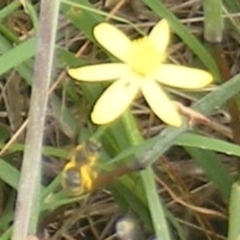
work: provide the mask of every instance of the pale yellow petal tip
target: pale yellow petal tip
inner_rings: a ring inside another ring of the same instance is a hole
[[[168,21],[165,19],[160,20],[155,26],[154,26],[152,31],[155,29],[159,29],[159,37],[163,36],[164,35],[169,34],[170,30],[170,27]]]
[[[103,110],[104,111],[97,110],[99,111],[95,111],[93,110],[91,114],[91,120],[94,124],[99,125],[103,125],[111,123],[120,117],[123,112],[116,111],[119,112],[116,116],[116,114],[109,113],[111,114],[107,114],[107,111]]]
[[[97,24],[93,29],[93,35],[97,38],[100,33],[101,36],[101,34],[106,32],[104,31],[108,31],[110,30],[111,32],[111,29],[116,29],[116,27],[115,26],[110,24],[106,22],[104,22]],[[106,38],[109,38],[109,35],[106,35]]]
[[[209,73],[209,72],[202,70],[198,70],[201,71],[201,75],[200,73],[198,77],[197,75],[195,80],[196,82],[196,87],[197,85],[199,89],[203,88],[207,86],[212,83],[214,79],[212,74]]]
[[[168,23],[167,19],[163,19],[161,20],[156,24],[160,24],[165,27],[169,27],[169,23]]]
[[[163,121],[167,124],[167,125],[178,128],[181,127],[183,122],[182,121],[181,117],[180,116],[177,118],[172,118],[168,120]]]
[[[112,25],[106,22],[102,22],[100,23],[99,23],[94,26],[94,30],[102,27],[102,26],[106,26],[107,24],[107,26]]]
[[[71,70],[71,68],[67,70],[68,73],[70,77],[74,78],[75,79],[79,79],[78,76],[78,74],[77,73],[79,68],[72,68]]]
[[[208,72],[206,72],[206,81],[207,85],[213,82],[214,78],[213,75]]]
[[[103,114],[96,113],[94,110],[91,114],[91,120],[94,124],[99,125],[104,125],[109,123],[113,121],[115,119],[109,119],[105,117],[107,116],[103,116]]]

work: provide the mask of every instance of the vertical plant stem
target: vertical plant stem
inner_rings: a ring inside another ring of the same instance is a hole
[[[228,81],[231,77],[231,73],[228,61],[224,53],[221,41],[222,41],[223,30],[222,5],[222,0],[203,0],[204,12],[204,25],[205,37],[209,44],[208,44],[219,70],[221,79],[223,82]],[[235,96],[234,98],[229,99],[227,103],[231,118],[230,126],[232,130],[233,136],[233,141],[240,145],[240,134],[239,136],[240,129],[240,125],[239,110],[237,102],[238,100]]]
[[[141,172],[141,176],[143,183],[144,188],[148,203],[149,209],[157,239],[171,240],[171,234],[169,230],[165,214],[164,209],[163,203],[158,195],[156,186],[154,178],[154,172],[153,172],[150,164],[145,164],[143,165],[147,167],[144,171]],[[137,127],[132,115],[128,112],[126,112],[123,116],[124,124],[129,134],[130,142],[131,140],[132,145],[136,145],[142,142],[144,140],[143,139]]]
[[[215,59],[220,71],[221,77],[223,82],[228,81],[231,76],[230,68],[222,47],[221,40],[222,42],[222,36],[223,28],[221,12],[222,2],[221,0],[204,0],[204,11],[205,27],[205,31],[204,35],[206,40],[210,42],[210,47],[214,55]],[[240,239],[240,228],[239,230],[240,222],[240,189],[239,180],[233,184],[231,191],[229,206],[229,219],[228,240],[235,240]],[[239,134],[240,130],[240,123],[238,103],[237,104],[238,99],[235,97],[229,99],[227,103],[231,118],[230,126],[233,134],[233,140],[236,144],[240,145],[240,138]],[[240,173],[240,166],[238,163],[238,170]]]
[[[223,27],[222,8],[222,0],[205,0],[203,1],[204,15],[204,36],[206,40],[212,43],[217,43],[222,41]]]
[[[55,41],[56,37],[57,23],[60,0],[42,0],[41,4],[40,21],[38,41],[36,56],[33,79],[31,101],[29,115],[29,123],[27,129],[27,133],[20,180],[19,186],[19,190],[17,199],[16,210],[12,240],[27,239],[27,235],[35,233],[37,225],[39,202],[40,176],[42,144],[47,103],[47,93],[52,75],[52,71],[54,52]]]
[[[240,227],[239,229],[240,223],[240,182],[238,179],[238,181],[234,183],[232,187],[230,199],[229,214],[229,223],[228,240],[239,240],[240,238]]]

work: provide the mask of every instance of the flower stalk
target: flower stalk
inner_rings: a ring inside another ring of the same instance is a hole
[[[16,211],[14,222],[14,226],[12,240],[27,239],[27,235],[35,233],[38,222],[40,194],[39,195],[40,187],[40,180],[42,152],[42,144],[47,104],[48,99],[47,94],[52,76],[52,70],[55,44],[57,25],[58,14],[60,2],[59,0],[47,1],[49,0],[42,0],[41,5],[39,34],[35,64],[33,79],[31,101],[29,115],[29,121],[27,129],[27,133],[20,180]]]

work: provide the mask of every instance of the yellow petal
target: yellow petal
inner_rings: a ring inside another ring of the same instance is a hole
[[[94,29],[94,35],[97,41],[107,50],[113,55],[119,59],[123,61],[125,61],[126,57],[128,51],[131,46],[131,40],[122,32],[118,29],[112,25],[107,23],[99,23]]]
[[[205,87],[213,81],[213,76],[208,72],[203,70],[181,66],[170,64],[162,64],[158,71],[154,73],[151,77],[163,84],[173,87],[181,88],[186,89],[197,89]]]
[[[128,79],[124,78],[116,81],[102,94],[95,105],[92,113],[91,116],[92,121],[96,124],[105,124],[110,122],[114,120],[120,116],[123,113],[133,100],[137,93],[139,89],[138,85],[133,81],[129,81]]]
[[[127,67],[125,64],[119,63],[109,63],[107,64],[102,64],[86,66],[78,68],[73,69],[69,69],[68,72],[71,77],[78,80],[87,81],[98,81],[111,80],[119,78],[123,75],[126,70],[127,72]]]
[[[170,30],[169,25],[167,21],[168,20],[162,19],[164,20],[159,21],[154,27],[150,33],[148,38],[155,44],[155,47],[159,53],[160,54],[161,54],[165,53],[167,46],[170,40]]]
[[[142,92],[147,102],[153,111],[161,120],[167,124],[175,127],[179,127],[182,123],[181,117],[180,116],[175,106],[162,89],[155,81],[147,80],[142,82],[141,87]]]

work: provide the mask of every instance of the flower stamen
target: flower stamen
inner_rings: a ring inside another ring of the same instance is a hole
[[[126,58],[126,62],[131,68],[134,71],[140,75],[144,77],[148,75],[150,73],[155,71],[164,60],[165,58],[164,54],[161,55],[155,48],[151,41],[146,37],[141,37],[143,38],[139,38],[132,41],[132,45],[130,49]]]

